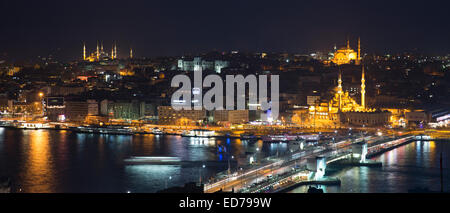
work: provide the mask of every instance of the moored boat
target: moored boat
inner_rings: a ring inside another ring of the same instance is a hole
[[[258,137],[256,135],[252,134],[241,134],[240,137],[242,140],[248,140],[253,141],[258,139]]]
[[[215,131],[203,129],[194,129],[184,134],[182,134],[182,136],[193,137],[213,137],[215,135]]]
[[[112,126],[88,126],[70,127],[69,129],[76,132],[86,133],[101,134],[113,134],[126,135],[130,135],[134,134],[131,128],[126,127],[122,126],[116,126],[110,125]]]

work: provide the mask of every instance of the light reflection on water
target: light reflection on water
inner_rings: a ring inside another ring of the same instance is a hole
[[[382,168],[353,167],[344,169],[332,175],[341,179],[341,186],[321,186],[326,188],[326,191],[332,193],[336,192],[389,193],[406,193],[410,190],[421,188],[426,188],[433,191],[440,191],[440,178],[439,163],[440,153],[443,152],[444,191],[450,191],[450,184],[448,180],[450,176],[450,143],[447,141],[442,142],[428,141],[416,141],[387,152],[379,156],[371,159],[384,163]],[[308,186],[302,186],[290,191],[293,193],[306,193]]]
[[[36,184],[25,187],[23,190],[31,192],[48,192],[52,191],[53,185],[53,181],[54,183],[52,169],[53,163],[52,164],[53,158],[50,154],[50,142],[48,139],[48,132],[41,130],[37,130],[35,131],[30,131],[25,134],[29,137],[29,154],[26,160],[26,164],[22,173],[24,181],[28,182],[32,182],[36,183]]]
[[[261,158],[288,151],[284,144],[264,144],[260,141],[256,142],[208,138],[189,138],[177,136],[142,135],[127,136],[123,135],[106,135],[74,133],[69,131],[39,130],[21,130],[0,128],[0,176],[6,175],[12,178],[15,187],[25,192],[154,192],[163,188],[168,177],[172,176],[172,180],[167,183],[168,186],[181,185],[186,182],[199,180],[200,175],[204,179],[220,171],[226,170],[228,159],[232,156],[240,163],[246,163],[250,155]],[[208,167],[201,171],[196,166],[162,165],[125,165],[122,160],[131,156],[175,156],[187,161],[206,162],[204,161],[223,162]],[[218,146],[226,147],[227,152],[219,152]]]
[[[166,185],[171,186],[177,186],[190,181],[198,181],[201,175],[203,179],[220,171],[226,170],[228,160],[232,155],[240,163],[246,162],[250,156],[262,158],[271,155],[281,154],[288,151],[286,144],[268,144],[261,141],[253,142],[237,140],[194,138],[175,136],[136,135],[132,136],[112,135],[79,134],[68,131],[36,130],[19,130],[0,128],[0,176],[6,175],[12,178],[16,187],[28,192],[154,192],[161,189]],[[431,190],[439,190],[439,153],[444,152],[444,177],[450,177],[449,164],[450,142],[417,141],[387,152],[373,159],[382,162],[384,166],[380,168],[357,167],[344,169],[332,175],[340,178],[342,182],[341,187],[331,186],[322,186],[329,192],[404,192],[417,187],[427,187]],[[194,166],[164,165],[124,165],[122,160],[131,156],[176,156],[187,161],[213,161],[224,162],[220,165],[208,167],[203,170]],[[306,192],[307,186],[296,188],[293,192]],[[228,152],[219,152],[218,146],[225,146]],[[450,181],[444,181],[446,191],[450,190]],[[166,180],[171,176],[172,180]]]

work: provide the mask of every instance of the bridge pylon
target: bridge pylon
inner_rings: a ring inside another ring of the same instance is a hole
[[[322,156],[315,156],[317,157],[312,157],[307,159],[307,169],[311,171],[313,171],[313,177],[311,177],[315,180],[321,179],[325,175],[326,165],[326,158]]]
[[[352,151],[352,158],[357,158],[360,163],[364,163],[366,160],[366,156],[368,151],[367,150],[367,143],[364,141],[356,143],[355,143],[351,145]]]

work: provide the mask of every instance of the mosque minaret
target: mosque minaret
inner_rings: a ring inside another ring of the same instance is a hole
[[[84,41],[83,44],[83,61],[89,61],[91,62],[105,60],[112,60],[117,58],[117,46],[116,42],[113,42],[112,48],[111,50],[111,54],[106,53],[104,50],[104,48],[103,41],[99,42],[98,40],[97,43],[95,51],[88,55],[87,54],[86,45]]]
[[[365,77],[364,66],[362,66],[362,71],[361,86],[361,105],[364,110],[366,108],[365,99],[365,91],[366,93],[365,89],[366,85],[365,87]]]

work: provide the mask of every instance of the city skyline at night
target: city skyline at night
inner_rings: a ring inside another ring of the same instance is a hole
[[[71,210],[90,211],[123,205],[128,212],[141,205],[148,210],[181,211],[188,210],[217,212],[239,210],[275,212],[286,206],[291,211],[344,211],[391,211],[398,206],[404,213],[405,207],[426,206],[429,212],[432,207],[445,205],[450,191],[450,17],[448,1],[378,1],[228,0],[148,0],[12,1],[0,0],[0,204],[7,206],[13,201],[21,203],[13,207],[30,206],[41,210],[40,204],[70,203],[57,211]]]

